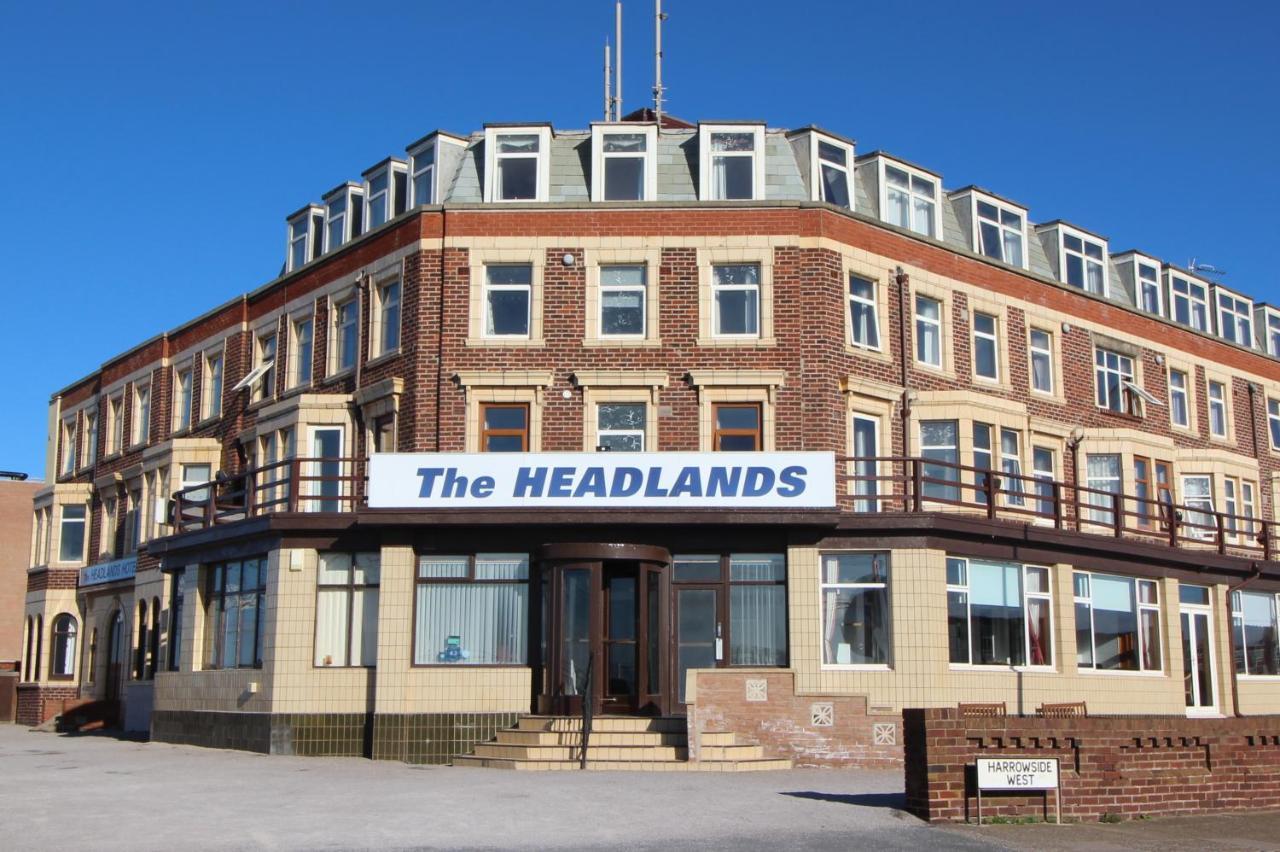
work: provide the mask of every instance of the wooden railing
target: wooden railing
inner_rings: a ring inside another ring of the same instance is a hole
[[[232,476],[221,476],[213,482],[184,488],[174,494],[173,519],[174,532],[183,533],[275,512],[351,512],[364,503],[366,490],[366,461],[358,458],[292,458],[248,470]]]
[[[945,461],[916,457],[838,458],[838,499],[841,510],[856,513],[887,512],[952,512],[1041,525],[1069,531],[1161,542],[1173,547],[1216,550],[1219,554],[1233,554],[1270,560],[1275,552],[1276,524],[1257,517],[1222,512],[1204,505],[1174,503],[1165,491],[1147,494],[1118,493],[1019,473],[961,465]]]

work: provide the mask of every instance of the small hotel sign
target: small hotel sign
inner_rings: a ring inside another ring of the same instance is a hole
[[[79,579],[79,586],[82,587],[107,583],[119,580],[135,577],[137,561],[135,557],[131,557],[110,562],[97,564],[81,569]]]
[[[375,454],[370,458],[369,503],[370,508],[626,507],[631,508],[830,508],[835,506],[835,462],[833,453],[665,453]]]

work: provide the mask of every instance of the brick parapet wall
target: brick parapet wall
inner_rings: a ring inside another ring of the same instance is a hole
[[[730,670],[697,672],[695,700],[688,706],[689,757],[697,761],[703,733],[735,733],[735,743],[763,746],[766,757],[791,759],[797,766],[896,768],[902,765],[901,718],[898,714],[869,714],[866,696],[796,695],[793,672],[785,670]]]
[[[955,708],[904,710],[904,740],[907,810],[935,823],[962,821],[976,816],[976,793],[972,769],[977,758],[996,757],[1058,758],[1059,762],[1063,818],[1090,822],[1111,815],[1123,818],[1280,808],[1280,716],[1213,719],[1149,716],[1069,718],[961,718]],[[1053,796],[983,793],[983,815],[1013,817],[1040,816],[1053,807]]]
[[[81,699],[78,685],[50,685],[29,683],[17,685],[17,707],[16,720],[17,724],[31,726],[39,725],[81,704],[89,703],[90,699]]]

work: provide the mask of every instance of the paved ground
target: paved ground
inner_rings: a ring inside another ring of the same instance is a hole
[[[802,848],[840,850],[870,848],[881,850],[1034,848],[1121,849],[1161,848],[1280,849],[1280,816],[1185,821],[1161,820],[1115,826],[1054,826],[930,827],[903,813],[899,772],[803,770],[739,774],[691,773],[529,773],[413,766],[356,759],[289,758],[109,739],[34,733],[8,724],[0,727],[0,849],[186,850],[616,848],[646,850]]]

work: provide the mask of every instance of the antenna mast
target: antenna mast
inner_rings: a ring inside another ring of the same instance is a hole
[[[613,99],[610,88],[611,82],[610,46],[607,38],[604,45],[604,120],[607,122],[612,120]]]
[[[612,103],[614,121],[621,121],[623,114],[623,84],[622,80],[623,56],[622,21],[622,0],[617,0],[615,7],[615,44],[616,48],[614,97]]]
[[[663,55],[661,39],[662,31],[662,22],[668,17],[661,11],[661,0],[655,0],[655,82],[653,88],[655,120],[661,129],[661,124],[663,103],[665,88],[662,83],[662,63]]]

